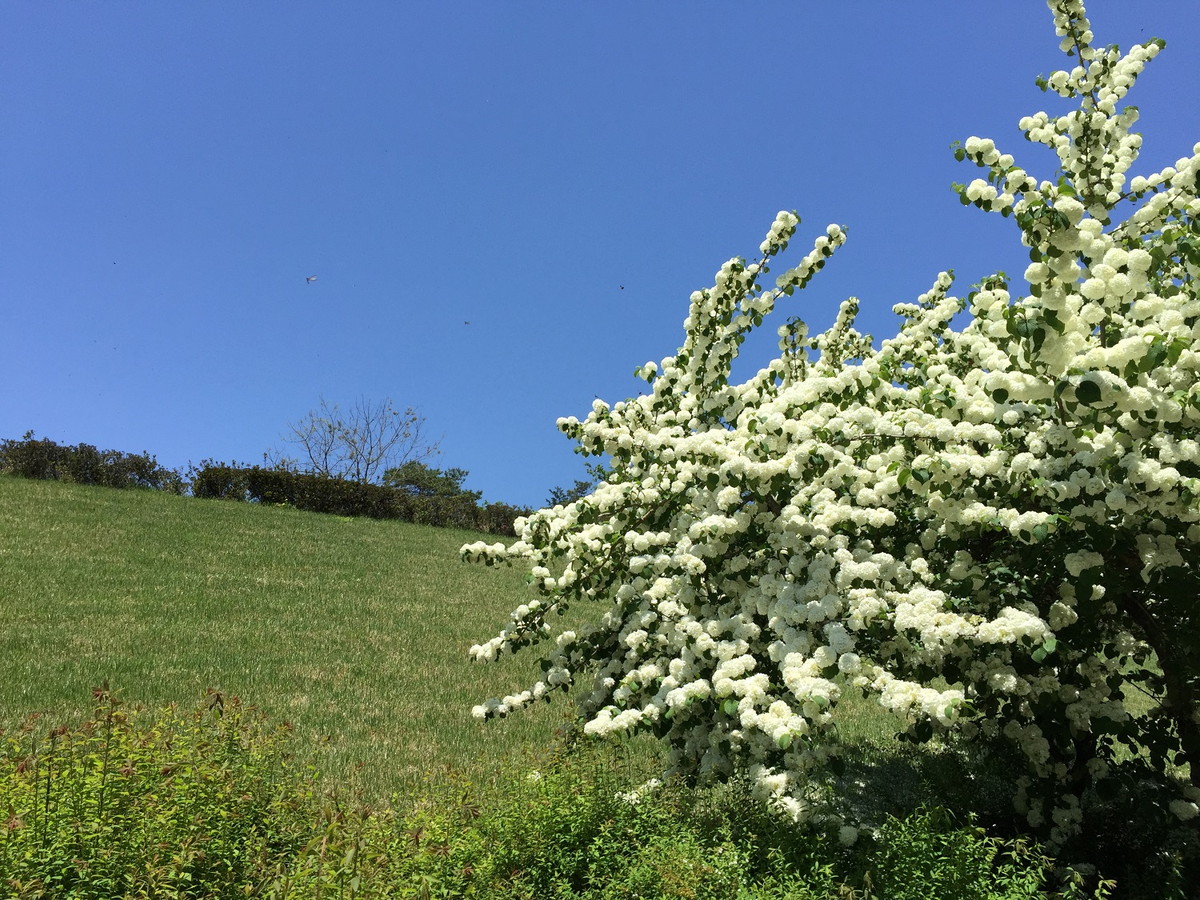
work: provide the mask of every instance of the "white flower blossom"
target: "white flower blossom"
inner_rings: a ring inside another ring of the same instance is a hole
[[[1075,736],[1118,720],[1138,739],[1172,741],[1192,721],[1181,714],[1159,735],[1147,731],[1176,713],[1129,718],[1120,687],[1131,657],[1146,658],[1158,633],[1132,617],[1151,616],[1164,629],[1190,615],[1200,534],[1200,271],[1178,242],[1200,215],[1200,145],[1159,173],[1133,174],[1141,144],[1125,96],[1159,45],[1149,42],[1123,55],[1097,46],[1078,0],[1054,0],[1054,25],[1073,60],[1045,83],[1077,106],[1058,116],[1042,112],[1020,119],[1020,131],[1056,154],[1058,170],[1039,180],[991,139],[969,136],[959,154],[984,172],[958,188],[962,200],[1009,219],[1019,231],[1028,297],[1002,275],[984,279],[966,298],[954,297],[949,273],[941,273],[917,300],[893,305],[904,324],[880,344],[854,330],[858,300],[844,301],[832,326],[814,337],[797,318],[778,328],[780,355],[741,384],[732,368],[748,334],[777,309],[792,317],[795,297],[847,240],[846,229],[831,224],[787,265],[782,255],[797,238],[799,217],[783,210],[770,225],[755,260],[730,259],[689,299],[683,344],[674,355],[640,367],[648,393],[557,422],[586,455],[607,455],[611,473],[585,498],[519,519],[512,544],[466,544],[463,559],[526,566],[531,587],[499,634],[469,650],[482,663],[534,643],[544,648],[544,675],[531,688],[474,707],[477,719],[502,716],[571,687],[589,736],[613,737],[648,728],[666,736],[672,769],[706,779],[746,772],[758,796],[798,822],[815,816],[810,785],[836,755],[842,691],[862,691],[918,737],[951,729],[1014,746],[1030,774],[1016,785],[1019,810],[1058,843],[1081,827],[1079,800],[1064,794]],[[601,610],[590,624],[553,637],[557,614],[586,606]],[[1087,765],[1090,777],[1106,778],[1114,760],[1105,744]],[[1170,804],[1179,819],[1196,817],[1200,798],[1184,795]],[[850,844],[859,832],[847,824],[838,837]],[[1043,804],[1033,782],[1059,796]]]

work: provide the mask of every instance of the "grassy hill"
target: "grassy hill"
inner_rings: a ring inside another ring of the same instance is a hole
[[[522,571],[468,566],[456,554],[473,533],[240,504],[0,476],[0,729],[17,729],[34,712],[43,717],[8,748],[7,845],[0,841],[0,879],[19,871],[28,897],[52,883],[192,883],[211,852],[210,881],[251,891],[288,882],[287,896],[342,896],[348,864],[371,896],[411,896],[419,884],[484,896],[659,897],[1032,897],[1049,882],[1054,864],[1022,843],[999,844],[969,818],[1011,836],[1010,775],[1003,758],[935,742],[918,749],[889,740],[896,724],[875,705],[848,697],[841,732],[852,771],[837,782],[848,807],[883,826],[863,839],[796,829],[730,786],[692,793],[676,782],[636,802],[623,792],[643,781],[655,761],[652,751],[592,748],[532,780],[519,763],[548,744],[570,710],[556,703],[486,726],[469,717],[473,703],[528,683],[537,667],[526,655],[481,668],[468,662],[467,647],[493,633],[527,591]],[[245,751],[222,756],[223,741],[201,738],[193,758],[182,729],[154,740],[129,737],[110,761],[102,726],[73,738],[89,763],[56,755],[51,727],[82,722],[92,711],[92,688],[106,682],[131,706],[195,708],[206,688],[234,695],[295,727],[289,747],[324,774],[340,799],[358,785],[368,805],[339,806],[293,785],[278,803],[249,777],[266,764]],[[1155,865],[1153,834],[1105,863],[1105,871],[1129,871],[1133,889]],[[115,795],[135,809],[140,843],[126,845],[131,823],[115,812]],[[221,840],[262,813],[267,825],[247,831],[259,844]],[[194,856],[159,852],[199,836],[206,850]],[[205,775],[179,775],[159,758],[186,758]],[[369,807],[392,795],[419,802]],[[80,808],[96,819],[80,832]],[[440,796],[445,803],[431,807],[420,796]]]
[[[536,671],[532,656],[481,668],[467,659],[467,647],[492,635],[526,591],[521,571],[478,567],[459,562],[456,550],[479,535],[387,521],[340,518],[276,508],[0,477],[0,727],[11,728],[32,712],[45,713],[48,726],[90,713],[91,688],[105,681],[130,704],[194,703],[208,687],[236,696],[295,726],[298,742],[321,770],[343,782],[362,763],[362,785],[371,795],[383,796],[451,767],[482,778],[498,763],[545,742],[563,720],[565,706],[555,704],[509,720],[481,725],[470,718],[470,707],[486,697],[525,685]]]

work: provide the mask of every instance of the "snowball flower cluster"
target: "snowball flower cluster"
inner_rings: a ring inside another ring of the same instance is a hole
[[[967,298],[953,297],[947,272],[914,302],[896,305],[901,327],[878,345],[855,329],[858,301],[844,301],[832,326],[816,336],[795,316],[778,329],[779,356],[742,384],[730,370],[748,334],[813,278],[847,240],[844,228],[830,225],[795,264],[770,277],[801,224],[794,212],[779,212],[753,260],[731,258],[717,270],[712,287],[691,293],[683,344],[674,355],[640,367],[649,392],[557,423],[584,454],[607,457],[609,474],[589,496],[520,519],[515,543],[465,545],[466,560],[527,566],[532,593],[497,636],[470,649],[479,662],[532,645],[544,646],[543,675],[532,687],[475,707],[480,719],[505,715],[559,691],[573,690],[587,734],[606,738],[652,729],[668,748],[668,769],[706,779],[746,772],[760,794],[799,821],[814,812],[810,787],[838,757],[838,706],[848,693],[864,694],[894,715],[899,730],[918,742],[947,732],[1012,743],[1029,765],[1017,799],[1032,825],[1060,842],[1080,826],[1079,782],[1108,778],[1122,754],[1151,744],[1200,759],[1200,711],[1189,694],[1160,688],[1200,677],[1164,642],[1200,595],[1200,305],[1195,244],[1200,145],[1169,169],[1125,181],[1140,148],[1132,111],[1117,108],[1160,44],[1098,50],[1079,2],[1053,0],[1054,23],[1075,63],[1048,76],[1047,88],[1079,104],[1065,115],[1035,114],[1020,121],[1025,136],[1054,150],[1061,171],[1039,182],[990,139],[969,137],[958,154],[985,172],[958,189],[963,202],[1013,221],[1029,258],[1026,296],[1002,273],[983,280]],[[1126,687],[1157,696],[1159,716],[1129,717],[1122,702]],[[551,623],[574,605],[595,611],[588,626],[556,633]],[[1081,741],[1117,721],[1121,737],[1080,753]],[[1196,816],[1195,797],[1183,794],[1170,810],[1180,821]]]

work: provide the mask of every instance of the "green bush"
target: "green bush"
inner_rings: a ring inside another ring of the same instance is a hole
[[[267,728],[261,717],[235,700],[212,692],[204,706],[189,715],[168,708],[146,727],[136,727],[133,719],[106,690],[96,690],[96,716],[77,728],[58,727],[43,732],[36,717],[9,738],[0,765],[0,810],[6,819],[0,826],[0,880],[16,897],[108,898],[126,896],[227,897],[258,883],[261,873],[281,869],[304,843],[311,819],[301,781],[281,750],[282,731]]]
[[[295,472],[284,468],[243,467],[205,461],[192,475],[192,492],[195,497],[287,505],[303,510],[345,516],[393,519],[424,525],[479,531],[513,537],[515,518],[530,511],[500,503],[478,505],[469,493],[453,496],[419,495],[397,488],[308,473]]]
[[[889,818],[874,839],[863,881],[872,893],[889,900],[991,900],[1000,896],[1010,900],[1043,898],[1052,862],[1022,842],[1005,843],[987,836],[982,829],[970,826],[956,826],[941,808],[924,808],[905,818]],[[1063,897],[1084,897],[1083,891],[1072,885],[1066,885]]]
[[[123,897],[231,898],[251,896],[281,898],[535,898],[539,900],[684,900],[952,900],[1104,897],[1069,883],[1051,893],[1053,862],[1020,841],[1001,842],[935,808],[892,819],[850,847],[839,843],[836,826],[799,828],[754,799],[740,782],[696,790],[679,782],[641,783],[647,772],[607,745],[580,744],[545,761],[538,772],[512,770],[487,787],[441,779],[430,783],[427,794],[379,809],[364,805],[353,795],[323,790],[317,776],[291,757],[287,727],[273,727],[255,710],[213,691],[191,712],[128,713],[106,690],[97,690],[95,715],[81,726],[48,728],[36,716],[7,738],[0,760],[0,887],[5,896],[92,899]]]
[[[971,824],[959,825],[940,808],[922,809],[906,816],[889,818],[876,834],[867,833],[850,847],[842,843],[836,822],[822,827],[799,827],[755,799],[742,781],[700,789],[676,781],[631,788],[641,776],[624,769],[620,757],[606,748],[584,747],[550,764],[533,778],[513,780],[475,828],[493,849],[485,861],[490,896],[598,900],[621,898],[733,898],[740,900],[905,900],[944,900],[1105,897],[1107,887],[1085,887],[1055,875],[1055,863],[1026,842],[996,840]]]
[[[493,502],[477,508],[474,528],[479,531],[507,536],[515,537],[514,523],[517,518],[527,516],[532,512],[529,508],[517,507],[501,502]]]
[[[463,497],[469,498],[473,502],[478,502],[482,496],[482,492],[465,490],[461,485],[470,473],[458,467],[445,470],[436,469],[416,460],[410,460],[401,465],[386,469],[381,480],[385,486],[395,488],[414,496]]]
[[[228,500],[243,502],[250,499],[248,479],[251,468],[205,460],[198,467],[193,467],[189,473],[189,478],[192,496],[199,498]]]
[[[0,470],[17,476],[39,480],[60,480],[66,471],[68,448],[62,447],[47,439],[34,439],[33,432],[27,432],[21,441],[6,439],[0,443]]]
[[[32,432],[27,432],[21,440],[6,439],[0,442],[0,472],[38,480],[62,480],[81,484],[120,488],[138,487],[165,491],[181,495],[186,487],[181,473],[160,466],[149,453],[135,454],[112,450],[101,451],[91,444],[61,445],[48,439],[35,439]]]

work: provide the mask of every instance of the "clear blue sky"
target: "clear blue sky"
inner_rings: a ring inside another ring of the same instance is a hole
[[[613,402],[638,391],[631,370],[678,348],[688,299],[729,256],[754,254],[777,209],[797,209],[804,240],[835,221],[849,228],[849,244],[787,310],[822,328],[845,295],[861,297],[865,327],[881,339],[894,329],[890,306],[924,291],[943,267],[957,270],[959,291],[997,268],[1020,274],[1026,262],[1011,223],[960,206],[949,185],[978,171],[953,161],[948,145],[973,134],[991,137],[1042,176],[1046,161],[1015,129],[1020,116],[1064,103],[1035,89],[1033,78],[1062,66],[1049,12],[1040,0],[883,2],[380,2],[0,2],[0,438],[32,431],[58,441],[155,454],[168,467],[208,458],[257,462],[318,400],[389,399],[420,411],[443,450],[433,465],[464,468],[487,499],[540,506],[550,489],[583,475],[582,461],[553,426],[557,416],[586,414],[594,395]],[[1158,35],[1169,43],[1129,99],[1142,108],[1143,172],[1174,162],[1200,137],[1200,5],[1193,0],[1089,2],[1097,42],[1128,45]],[[756,370],[774,349],[774,321],[742,352],[746,370]]]

